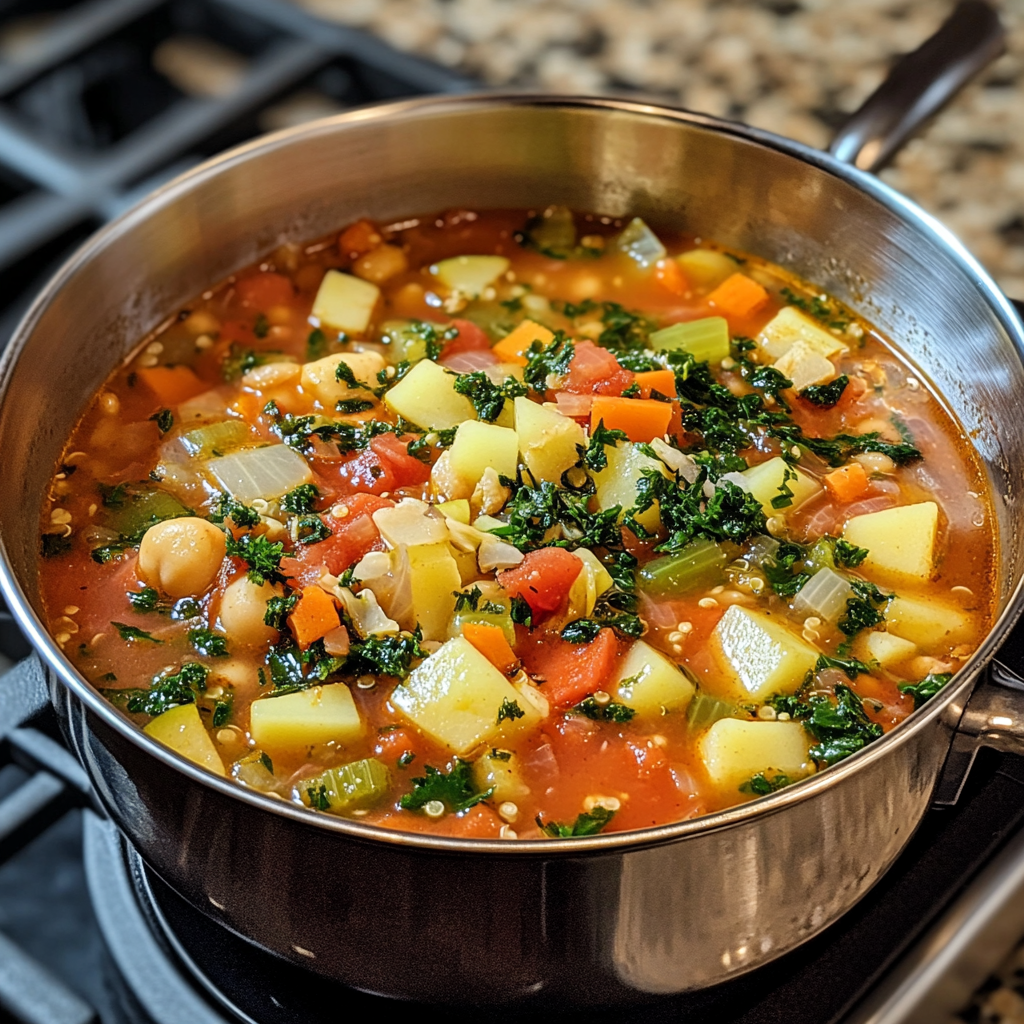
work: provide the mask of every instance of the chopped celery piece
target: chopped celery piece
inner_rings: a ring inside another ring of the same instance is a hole
[[[181,443],[192,457],[207,457],[223,454],[246,443],[252,436],[247,425],[240,420],[226,420],[201,427],[186,433],[181,437]]]
[[[730,355],[730,338],[728,324],[725,318],[715,316],[692,321],[673,324],[650,335],[649,345],[652,350],[687,351],[699,362],[720,362]]]
[[[378,801],[386,794],[390,784],[390,774],[388,768],[376,758],[367,758],[325,771],[315,776],[301,780],[299,784],[303,802],[315,809],[337,813],[344,813],[370,806]]]
[[[632,220],[620,234],[615,244],[618,249],[630,257],[642,267],[647,268],[667,256],[667,250],[651,229],[641,218],[637,217]]]
[[[639,571],[639,588],[650,595],[680,595],[724,580],[724,568],[728,560],[725,552],[716,543],[706,540],[698,540],[688,545],[682,551],[656,559],[641,567]]]
[[[116,499],[117,488],[105,499],[105,503],[122,502],[111,514],[104,525],[115,531],[123,538],[140,538],[149,527],[165,520],[191,515],[191,511],[166,490],[144,486],[140,489],[131,489]]]
[[[847,581],[832,569],[824,567],[817,571],[795,596],[792,605],[794,611],[802,616],[814,615],[829,623],[836,623],[846,609],[847,600],[854,596],[853,589]]]
[[[538,217],[531,220],[524,234],[531,245],[543,254],[554,258],[565,259],[572,255],[576,242],[576,229],[571,211],[567,207],[553,206],[548,208]]]
[[[257,498],[274,499],[312,480],[312,473],[305,459],[291,448],[284,445],[272,445],[243,451],[208,461],[205,468],[223,491],[247,505]]]
[[[691,701],[687,709],[687,728],[692,733],[701,731],[709,727],[715,722],[721,719],[735,716],[739,709],[733,704],[705,694],[698,694]]]

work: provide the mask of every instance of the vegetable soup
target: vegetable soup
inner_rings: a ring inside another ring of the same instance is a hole
[[[677,822],[765,795],[829,767],[891,730],[949,681],[991,627],[994,524],[980,462],[927,383],[868,322],[775,264],[643,223],[552,208],[541,211],[452,211],[388,225],[361,221],[309,245],[286,245],[193,300],[148,336],[89,404],[56,469],[41,523],[42,582],[51,633],[81,674],[150,735],[212,773],[319,813],[438,835],[515,839],[582,836]]]

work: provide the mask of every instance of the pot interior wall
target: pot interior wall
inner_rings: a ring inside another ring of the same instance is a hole
[[[60,288],[35,310],[11,345],[1,385],[0,432],[4,486],[0,492],[0,535],[20,584],[37,612],[38,510],[60,450],[88,398],[144,334],[193,295],[282,242],[318,236],[363,215],[385,220],[452,207],[541,207],[553,203],[614,215],[631,214],[739,247],[791,268],[857,308],[893,337],[936,384],[976,445],[992,478],[1002,543],[1000,607],[1004,606],[1024,565],[1019,522],[1021,497],[1013,468],[1024,460],[1024,418],[1016,413],[1015,395],[1024,394],[1024,371],[1017,350],[986,293],[942,242],[867,193],[800,158],[700,118],[637,105],[482,98],[416,102],[346,115],[250,145],[169,187],[99,236],[64,271]]]

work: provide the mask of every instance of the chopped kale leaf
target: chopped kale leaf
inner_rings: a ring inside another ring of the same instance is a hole
[[[241,559],[248,567],[248,579],[259,586],[267,582],[274,583],[283,583],[285,579],[280,572],[280,562],[285,550],[282,542],[272,542],[264,535],[256,535],[244,532],[239,538],[227,537],[227,555]]]
[[[474,612],[478,611],[486,613],[501,614],[505,611],[504,606],[498,603],[482,600],[482,592],[476,584],[471,590],[452,592],[456,598],[455,613],[468,610]]]
[[[765,773],[757,773],[739,787],[740,792],[757,796],[766,796],[792,784],[793,780],[783,773],[779,773],[770,777]]]
[[[480,420],[493,422],[503,410],[506,401],[527,395],[529,388],[514,377],[508,375],[501,384],[495,384],[483,370],[458,375],[453,383],[454,391],[470,399]]]
[[[226,638],[222,635],[203,627],[199,627],[188,630],[188,640],[199,654],[209,657],[218,657],[227,656],[228,652],[226,644]]]
[[[135,591],[129,591],[126,595],[131,606],[135,611],[142,612],[151,612],[157,610],[159,603],[159,594],[155,588],[148,586],[144,586],[141,590]]]
[[[833,544],[833,556],[836,567],[855,568],[861,564],[869,553],[867,549],[859,547],[843,539],[834,539]]]
[[[823,407],[831,407],[837,405],[849,383],[849,377],[845,374],[826,384],[810,385],[799,392],[800,397],[816,405]]]
[[[574,822],[570,825],[553,822],[545,823],[539,814],[536,819],[537,824],[546,835],[552,838],[570,838],[591,836],[600,833],[614,816],[615,812],[597,804],[592,811],[579,814]]]
[[[160,644],[165,642],[154,637],[147,632],[133,626],[118,622],[112,620],[111,624],[115,627],[121,639],[126,642],[148,641],[153,643]]]
[[[296,531],[295,535],[298,542],[304,544],[311,544],[320,542],[332,536],[332,532],[320,515],[313,514],[299,516],[295,527]]]
[[[545,395],[549,388],[548,381],[549,376],[561,377],[568,372],[569,365],[575,353],[575,343],[563,332],[557,331],[548,346],[537,340],[532,343],[526,354],[528,362],[523,372],[523,382],[539,395]]]
[[[569,643],[578,644],[588,643],[594,640],[602,628],[600,623],[588,618],[581,618],[568,623],[561,631],[561,637]]]
[[[594,472],[598,472],[606,468],[608,464],[607,454],[604,450],[606,446],[616,447],[620,443],[628,440],[626,433],[622,430],[606,428],[602,419],[593,430],[586,448],[577,444],[577,450],[585,467]]]
[[[139,713],[155,716],[176,706],[196,702],[197,696],[205,690],[208,671],[205,667],[197,662],[184,662],[176,674],[154,677],[148,690],[135,690],[127,701],[127,710],[131,713]]]
[[[346,671],[356,674],[367,674],[386,675],[401,679],[409,675],[414,660],[428,656],[420,643],[422,636],[418,630],[413,633],[404,633],[379,636],[371,636],[361,640],[353,639],[345,664]]]
[[[816,661],[813,672],[817,673],[827,669],[837,669],[843,671],[850,680],[856,679],[859,674],[870,674],[873,670],[873,666],[855,659],[834,658],[821,653]]]
[[[450,771],[445,772],[429,765],[424,767],[425,776],[412,778],[413,791],[402,796],[399,803],[403,810],[421,810],[429,803],[436,801],[442,803],[450,812],[459,813],[469,809],[492,795],[494,787],[482,792],[475,785],[471,764],[456,757]]]
[[[316,503],[320,496],[319,491],[315,484],[309,483],[301,485],[284,495],[280,500],[281,507],[284,511],[295,514],[302,514],[312,512]]]
[[[212,521],[220,523],[229,517],[236,526],[244,528],[256,526],[260,521],[260,515],[255,509],[242,503],[227,493],[221,493],[214,502],[210,517]]]
[[[370,410],[374,407],[374,402],[363,399],[342,399],[337,402],[335,407],[337,411],[343,414],[355,414]]]
[[[299,594],[292,594],[285,596],[275,596],[268,599],[264,619],[264,623],[274,629],[283,630],[286,625],[286,619],[294,609],[299,599]]]
[[[496,724],[499,725],[506,720],[514,721],[525,716],[525,713],[516,700],[505,698],[498,710]]]
[[[933,673],[916,683],[898,683],[898,688],[902,693],[910,695],[913,699],[915,710],[920,707],[939,692],[952,678],[952,673]]]
[[[853,637],[863,629],[872,627],[883,622],[885,617],[883,610],[890,597],[880,591],[878,587],[866,581],[855,581],[851,583],[855,596],[847,600],[846,614],[838,623],[838,629],[848,637]]]
[[[635,716],[635,709],[624,704],[612,701],[601,705],[594,696],[589,696],[574,707],[573,712],[595,721],[604,721],[622,724],[629,722]]]
[[[161,435],[165,434],[172,429],[174,422],[174,417],[171,410],[166,408],[149,417],[150,420],[155,422]]]

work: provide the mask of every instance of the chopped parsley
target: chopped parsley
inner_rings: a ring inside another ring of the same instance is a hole
[[[339,360],[335,373],[335,377],[336,381],[346,384],[350,389],[372,391],[370,387],[357,379],[350,365],[343,359]]]
[[[498,603],[483,600],[482,590],[476,584],[472,589],[465,591],[458,591],[452,592],[456,599],[454,611],[457,613],[465,610],[493,614],[503,614],[505,610],[504,606]]]
[[[793,783],[793,779],[782,773],[778,773],[770,777],[764,772],[756,774],[738,787],[740,792],[757,796],[767,796]]]
[[[544,834],[552,838],[571,838],[591,836],[600,833],[614,816],[615,812],[598,804],[592,811],[580,813],[571,825],[543,821],[541,815],[537,815],[536,822]]]
[[[560,377],[566,374],[575,352],[575,344],[563,331],[557,331],[549,344],[545,346],[539,340],[533,342],[525,354],[527,358],[527,364],[523,371],[523,382],[539,395],[545,395],[549,388],[548,377]]]
[[[855,568],[861,564],[869,553],[868,549],[862,548],[842,539],[834,539],[833,544],[833,554],[834,562],[837,567]]]
[[[235,525],[243,528],[256,526],[260,521],[260,515],[255,509],[242,503],[227,493],[221,493],[214,502],[210,517],[213,522],[221,523],[229,517]]]
[[[549,546],[576,547],[617,547],[621,545],[621,532],[618,521],[619,507],[591,513],[589,506],[589,494],[557,487],[549,481],[542,481],[536,488],[519,483],[506,508],[508,524],[490,531],[523,551]]]
[[[811,385],[798,392],[800,397],[820,407],[831,407],[837,405],[849,383],[848,375],[843,374],[827,384]]]
[[[156,610],[159,604],[159,593],[155,588],[148,586],[144,586],[140,591],[127,591],[127,596],[129,603],[134,610],[140,612],[151,612]]]
[[[493,787],[481,792],[475,784],[471,764],[459,758],[455,758],[451,771],[445,772],[429,765],[424,768],[424,776],[412,778],[412,791],[402,796],[398,804],[404,810],[421,810],[429,803],[436,801],[443,803],[448,810],[456,814],[465,811],[491,796],[494,791]]]
[[[635,716],[635,709],[624,704],[612,701],[604,704],[598,703],[594,696],[589,696],[572,708],[573,712],[595,721],[604,721],[622,724],[629,722]]]
[[[528,395],[529,388],[514,377],[508,375],[501,384],[495,384],[483,370],[458,375],[453,382],[453,387],[456,392],[470,399],[480,420],[493,422],[504,409],[505,401]]]
[[[301,514],[311,512],[320,496],[320,492],[315,484],[307,483],[299,486],[284,495],[280,500],[280,506],[284,511],[295,514]]]
[[[149,633],[133,626],[118,622],[112,621],[111,623],[115,628],[123,641],[131,643],[141,641],[146,641],[158,644],[165,642],[154,637]]]
[[[328,348],[328,341],[325,333],[320,328],[316,328],[308,334],[306,351],[307,357],[307,361],[312,361],[318,359],[327,354]]]
[[[285,578],[280,572],[280,562],[284,552],[283,543],[270,541],[265,535],[256,535],[244,532],[239,538],[227,537],[227,555],[241,559],[248,567],[248,579],[259,586],[267,582],[276,583],[283,583]]]
[[[372,401],[364,399],[342,399],[337,402],[335,407],[337,411],[343,414],[355,414],[370,410],[375,406]]]
[[[582,464],[588,469],[594,472],[598,472],[607,468],[608,462],[605,446],[615,447],[620,443],[628,440],[626,433],[622,430],[606,428],[602,419],[593,430],[586,448],[577,444],[577,450],[580,455]]]
[[[264,619],[264,624],[280,631],[285,628],[287,616],[291,614],[299,600],[299,594],[291,594],[286,596],[275,596],[268,599]]]
[[[392,634],[381,636],[371,636],[361,640],[353,638],[349,654],[345,660],[345,670],[357,674],[386,675],[401,679],[409,675],[414,660],[428,656],[420,643],[422,636],[418,629],[415,633]]]
[[[188,640],[196,651],[203,656],[212,657],[222,657],[228,654],[225,637],[204,627],[198,627],[188,630]]]
[[[164,408],[148,418],[152,421],[155,422],[161,435],[168,433],[172,429],[174,422],[174,416],[170,409]]]
[[[505,698],[498,710],[496,724],[499,725],[506,720],[513,721],[524,717],[525,713],[516,700]]]

